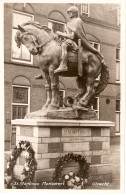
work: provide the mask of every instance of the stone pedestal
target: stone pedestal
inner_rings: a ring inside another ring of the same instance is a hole
[[[114,123],[106,121],[98,121],[66,120],[59,120],[37,119],[18,119],[12,121],[12,125],[16,125],[16,144],[22,140],[26,140],[30,142],[35,152],[35,156],[37,163],[37,169],[35,173],[34,181],[42,183],[43,182],[51,182],[53,173],[57,162],[59,157],[70,152],[86,156],[88,162],[91,163],[90,168],[90,172],[89,183],[91,186],[93,182],[112,182],[112,177],[111,162],[109,161],[110,149],[110,127],[115,125]],[[23,152],[19,158],[18,163],[15,168],[15,174],[19,174],[22,168],[23,170],[23,165],[25,161]],[[78,163],[72,162],[68,163],[67,167],[64,167],[64,173],[67,173],[72,170],[75,171],[78,169]]]

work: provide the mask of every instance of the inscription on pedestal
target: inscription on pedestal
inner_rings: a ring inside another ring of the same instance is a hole
[[[91,136],[91,129],[89,128],[62,128],[62,136]]]
[[[33,137],[33,127],[25,126],[21,126],[20,129],[20,135],[23,136]]]
[[[65,142],[63,143],[68,142],[81,142],[88,141],[92,141],[92,137],[80,137],[76,136],[78,137],[71,137],[73,138],[69,137],[65,137],[61,138],[61,142]]]

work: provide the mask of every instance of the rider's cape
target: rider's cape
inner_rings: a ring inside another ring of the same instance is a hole
[[[71,19],[67,24],[67,27],[72,31],[75,33],[75,37],[78,39],[81,39],[81,43],[84,48],[94,53],[97,53],[97,49],[96,51],[91,45],[86,36],[85,30],[83,22],[80,18],[75,18]]]

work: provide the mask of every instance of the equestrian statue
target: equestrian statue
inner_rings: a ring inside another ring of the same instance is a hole
[[[96,49],[92,47],[86,36],[84,24],[80,17],[78,17],[78,8],[72,5],[67,12],[70,19],[66,26],[66,31],[62,32],[58,31],[54,33],[45,25],[41,26],[38,22],[30,21],[18,26],[18,30],[16,34],[15,38],[18,48],[22,44],[26,46],[29,51],[32,55],[37,55],[38,66],[44,74],[45,84],[45,88],[47,93],[47,97],[46,102],[42,108],[42,110],[58,110],[60,105],[59,92],[59,76],[68,77],[76,77],[76,80],[78,89],[78,93],[76,96],[76,104],[84,109],[89,108],[93,99],[103,91],[108,83],[109,77],[109,70],[105,63],[104,59],[101,53]],[[43,78],[42,74],[36,76],[36,80],[37,79]],[[96,78],[100,75],[100,79],[99,82],[95,82]]]

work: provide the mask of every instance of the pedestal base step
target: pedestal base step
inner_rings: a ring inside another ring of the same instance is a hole
[[[56,110],[47,112],[47,118],[50,119],[76,119],[91,120],[97,120],[96,112],[94,110],[83,108],[79,107],[81,108],[64,108],[63,110],[63,108],[59,110]]]
[[[76,119],[91,120],[97,120],[97,116],[95,111],[91,109],[80,107],[74,108],[70,108],[71,107],[67,108],[62,108],[58,110],[48,110],[45,112],[42,111],[44,110],[41,110],[27,114],[25,117],[25,119],[73,119],[78,120]]]

